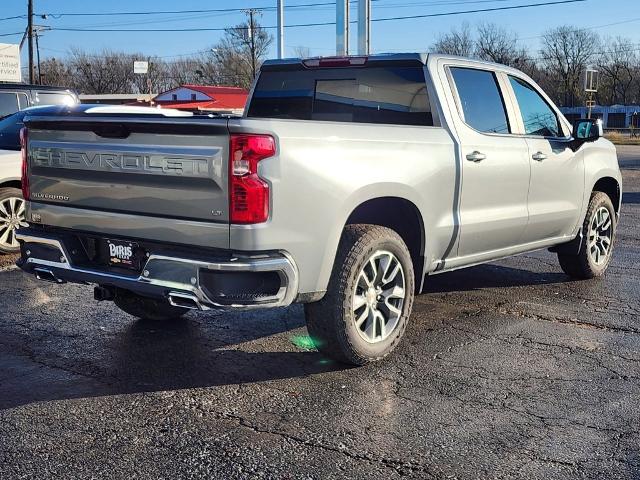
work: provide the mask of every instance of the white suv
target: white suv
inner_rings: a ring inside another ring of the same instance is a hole
[[[20,226],[26,226],[25,219],[25,206],[21,190],[21,168],[20,131],[23,126],[23,117],[32,109],[28,109],[0,119],[0,253],[13,253],[19,251],[19,245],[15,236],[16,229]]]

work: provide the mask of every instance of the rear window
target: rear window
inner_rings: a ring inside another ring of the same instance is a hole
[[[74,98],[70,95],[62,93],[37,92],[38,105],[72,105],[76,103]]]
[[[248,111],[248,117],[335,121],[344,122],[433,126],[433,122],[424,74],[422,66],[418,66],[315,69],[295,71],[266,71],[261,74],[255,89]]]

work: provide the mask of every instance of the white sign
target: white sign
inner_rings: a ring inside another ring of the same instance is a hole
[[[146,74],[148,71],[149,62],[147,61],[134,61],[134,73],[137,74]]]
[[[596,93],[598,90],[598,71],[588,66],[585,72],[585,84],[584,88],[585,92],[592,93]]]
[[[21,82],[22,80],[20,60],[20,52],[19,45],[0,43],[0,81],[11,82]]]

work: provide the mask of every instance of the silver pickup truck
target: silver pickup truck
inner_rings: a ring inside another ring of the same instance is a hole
[[[92,283],[97,300],[113,300],[122,310],[138,317],[156,320],[179,317],[190,309],[283,307],[294,302],[304,303],[308,330],[318,349],[342,362],[361,364],[381,359],[394,349],[405,331],[414,300],[429,276],[536,249],[549,248],[557,253],[561,267],[570,277],[586,279],[603,274],[610,262],[621,201],[621,177],[613,145],[603,138],[600,123],[585,119],[571,126],[541,89],[523,73],[505,66],[439,55],[393,54],[359,57],[272,61],[263,64],[243,118],[213,118],[168,110],[101,107],[53,107],[26,117],[23,170],[29,228],[20,228],[21,268],[46,281]]]

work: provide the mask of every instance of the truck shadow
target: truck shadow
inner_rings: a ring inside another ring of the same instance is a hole
[[[191,313],[183,321],[155,322],[135,320],[111,307],[100,308],[93,316],[86,316],[90,305],[74,307],[71,316],[81,322],[95,322],[95,326],[81,325],[75,333],[70,335],[57,330],[57,325],[66,318],[62,310],[67,308],[65,292],[61,291],[52,298],[51,310],[45,317],[34,310],[21,316],[27,323],[18,328],[11,320],[3,324],[4,343],[0,356],[0,410],[36,402],[186,389],[219,387],[282,380],[277,388],[294,390],[301,380],[311,375],[342,370],[348,367],[334,362],[315,351],[304,350],[304,313],[300,306],[270,310],[240,313]],[[504,288],[507,295],[509,287],[542,285],[569,281],[565,274],[550,272],[538,272],[498,265],[484,265],[427,278],[425,293],[468,291],[483,288]],[[31,279],[20,283],[25,290],[32,288]],[[43,337],[42,331],[57,332]]]
[[[118,324],[110,325],[109,334],[101,337],[55,335],[44,342],[39,332],[17,329],[10,332],[11,341],[3,344],[0,353],[0,387],[0,411],[36,402],[88,398],[111,395],[118,395],[247,384],[307,377],[314,374],[339,370],[346,368],[313,351],[295,347],[296,339],[307,333],[292,331],[304,325],[303,313],[299,306],[288,309],[240,314],[210,315],[196,312],[177,322],[157,322],[137,321],[126,315],[102,319],[94,318],[88,320],[110,324],[116,320]]]
[[[543,285],[571,282],[571,279],[566,274],[557,272],[535,272],[530,270],[490,264],[478,266],[426,277],[423,294],[470,291],[479,289],[502,288]]]
[[[303,313],[298,307],[291,307],[300,310],[300,317],[292,324],[283,324],[278,318],[277,311],[252,314],[230,314],[232,326],[227,329],[219,329],[221,317],[203,321],[198,314],[198,323],[192,320],[164,327],[159,332],[157,324],[143,321],[134,322],[119,336],[113,365],[120,390],[135,392],[141,388],[145,391],[152,390],[168,390],[242,384],[301,377],[346,368],[313,351],[297,350],[294,344],[297,337],[291,330],[304,325]]]

